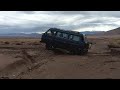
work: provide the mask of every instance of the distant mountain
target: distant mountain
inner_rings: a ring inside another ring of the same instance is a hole
[[[120,27],[106,32],[103,34],[108,35],[120,35]]]
[[[39,38],[41,38],[42,34],[36,33],[24,34],[26,33],[9,33],[7,34],[0,34],[0,37],[6,37],[4,38],[15,37],[24,37],[22,38],[26,37]],[[104,32],[102,31],[87,31],[83,32],[80,32],[87,35],[98,35]]]
[[[83,31],[85,32],[80,32],[87,35],[99,35],[104,33],[104,31]]]
[[[91,36],[96,35],[100,35],[98,36],[103,35],[120,35],[120,27],[106,32],[104,31],[88,31],[80,32],[87,35],[93,35]],[[0,34],[0,37],[28,37],[37,38],[41,38],[42,34],[36,33],[32,33],[28,34],[24,33],[9,33],[7,34]]]
[[[0,37],[28,37],[41,38],[42,34],[34,33],[27,34],[23,33],[10,33],[8,34],[0,34]]]

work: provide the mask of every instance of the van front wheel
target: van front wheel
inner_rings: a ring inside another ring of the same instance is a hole
[[[88,53],[88,49],[85,49],[81,51],[80,54],[82,55],[86,55]]]
[[[51,50],[52,49],[52,45],[48,43],[46,43],[46,48],[47,50]]]

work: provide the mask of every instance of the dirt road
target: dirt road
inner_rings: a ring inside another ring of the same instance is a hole
[[[42,44],[31,47],[31,49],[27,47],[28,48],[21,49],[23,48],[15,49],[11,50],[9,46],[9,49],[2,49],[1,47],[0,51],[1,53],[4,52],[4,55],[9,55],[14,58],[16,58],[16,62],[7,64],[5,68],[3,69],[1,69],[0,73],[1,77],[7,77],[11,79],[115,79],[120,78],[120,55],[111,55],[109,49],[107,48],[108,40],[107,38],[94,38],[90,40],[94,43],[93,45],[89,51],[88,55],[84,56],[74,55],[70,55],[66,53],[60,52],[60,51],[56,53],[52,51],[45,50],[44,45]],[[8,52],[9,50],[9,54]],[[14,51],[14,55],[13,53]]]

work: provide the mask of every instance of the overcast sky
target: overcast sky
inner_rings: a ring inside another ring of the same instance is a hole
[[[120,11],[0,11],[0,33],[14,33],[23,32],[25,33],[38,32],[40,33],[45,31],[50,28],[54,27],[68,30],[85,31],[107,31],[115,28],[120,27]]]

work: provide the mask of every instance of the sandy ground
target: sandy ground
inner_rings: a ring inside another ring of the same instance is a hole
[[[12,44],[4,45],[2,41],[2,43],[0,46],[0,77],[4,79],[4,78],[15,79],[119,79],[120,77],[120,54],[116,55],[112,55],[110,52],[110,51],[107,46],[108,44],[109,38],[105,37],[106,38],[101,37],[103,38],[98,37],[98,38],[95,37],[88,39],[94,43],[89,51],[89,53],[88,54],[84,56],[76,55],[70,55],[61,51],[57,51],[55,52],[47,50],[45,50],[44,44],[38,43],[38,39],[35,44],[35,41],[28,44],[28,41],[25,42],[25,39],[24,41],[25,43],[21,45],[15,45],[15,43],[16,42],[12,41]],[[19,42],[18,40],[17,43]]]

